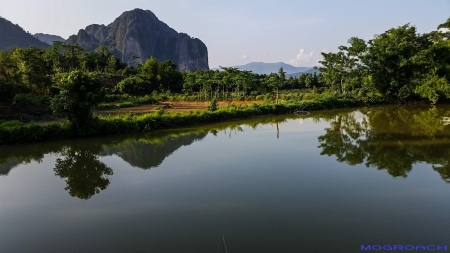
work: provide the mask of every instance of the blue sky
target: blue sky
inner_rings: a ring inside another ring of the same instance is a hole
[[[409,23],[417,27],[420,33],[430,32],[450,17],[450,0],[308,0],[261,0],[257,1],[217,0],[63,0],[0,0],[0,15],[14,23],[18,24],[31,33],[39,32],[59,35],[65,38],[90,24],[109,24],[124,11],[138,8],[152,10],[158,18],[176,30],[201,39],[208,46],[210,67],[239,65],[254,61],[273,62],[285,62],[297,66],[314,66],[320,58],[320,51],[336,51],[339,45],[344,45],[349,38],[355,36],[368,40],[392,27],[396,27]]]

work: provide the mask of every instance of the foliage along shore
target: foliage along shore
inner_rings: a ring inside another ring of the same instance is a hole
[[[330,98],[321,100],[308,102],[282,102],[277,105],[272,103],[255,104],[244,106],[231,106],[224,108],[220,108],[214,111],[207,110],[203,111],[195,111],[191,113],[166,113],[162,110],[152,113],[140,115],[126,115],[102,118],[95,118],[84,133],[74,132],[69,124],[54,124],[43,126],[35,124],[24,126],[9,128],[0,128],[0,145],[11,145],[68,138],[95,136],[147,131],[187,126],[231,120],[265,115],[278,114],[285,114],[292,113],[296,110],[303,108],[310,111],[361,106],[364,102],[353,98]],[[364,101],[366,104],[379,104],[387,101],[377,100]]]
[[[67,123],[44,126],[33,124],[26,126],[0,121],[0,145],[7,145],[56,139],[143,131],[205,123],[262,115],[287,113],[306,107],[310,110],[328,109],[380,103],[407,103],[425,100],[432,104],[450,100],[450,18],[445,23],[438,25],[437,30],[420,35],[414,26],[408,24],[397,28],[392,28],[368,41],[353,37],[348,40],[348,46],[340,46],[337,53],[322,53],[323,59],[318,73],[303,74],[299,78],[287,77],[283,69],[268,75],[259,75],[249,71],[241,71],[235,68],[224,68],[220,71],[200,70],[193,72],[179,72],[170,60],[159,62],[153,57],[144,61],[136,58],[136,67],[130,67],[120,61],[109,48],[102,46],[92,53],[77,45],[66,45],[59,42],[44,50],[33,48],[22,49],[18,48],[0,52],[0,118],[28,121],[46,114],[67,119]],[[150,114],[138,116],[129,115],[105,118],[97,118],[92,111],[96,108],[106,108],[158,102],[157,96],[174,93],[185,101],[212,101],[207,111],[184,114],[166,114],[163,110]],[[240,107],[217,108],[217,100],[254,100],[259,98],[273,102]],[[312,87],[313,92],[312,101],[305,101],[305,94],[288,94],[280,97],[280,92]],[[287,101],[279,103],[284,97]]]

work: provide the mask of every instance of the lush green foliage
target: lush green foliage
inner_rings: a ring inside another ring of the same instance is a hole
[[[143,95],[151,93],[152,89],[152,86],[150,81],[143,78],[139,76],[131,76],[126,78],[121,81],[114,87],[113,91],[116,93],[122,94],[137,95]]]
[[[450,33],[441,31],[435,31],[423,34],[419,34],[414,26],[408,24],[397,28],[392,28],[368,41],[353,37],[349,41],[350,47],[340,46],[338,53],[322,53],[325,60],[321,61],[323,67],[319,68],[322,73],[322,80],[332,89],[339,90],[342,94],[354,90],[360,90],[364,93],[377,91],[382,95],[400,102],[421,98],[425,98],[434,103],[443,98],[450,98],[450,89],[449,85],[450,77]],[[438,26],[438,28],[445,28],[447,23]]]
[[[67,45],[57,42],[45,50],[31,48],[0,51],[0,118],[7,112],[9,117],[24,120],[24,115],[43,115],[49,112],[50,100],[52,110],[70,120],[68,125],[42,127],[36,126],[2,127],[0,135],[1,143],[18,143],[41,140],[46,136],[52,138],[82,135],[92,135],[136,131],[223,120],[254,115],[291,112],[293,108],[307,104],[313,110],[361,104],[398,103],[425,99],[433,103],[450,98],[450,31],[434,31],[420,35],[414,26],[408,25],[392,28],[368,41],[353,37],[348,40],[349,46],[340,46],[337,53],[323,53],[319,74],[304,73],[297,78],[291,77],[287,78],[283,69],[268,75],[259,75],[252,72],[223,67],[219,70],[211,71],[179,72],[171,61],[158,62],[153,56],[134,68],[125,65],[105,47],[100,47],[94,52],[89,52],[77,45]],[[197,101],[212,101],[206,112],[197,112],[185,115],[167,114],[162,110],[153,116],[95,119],[92,113],[93,108],[116,108],[168,100]],[[222,109],[217,108],[217,100],[227,101],[238,100],[261,100],[269,103],[262,105]],[[437,28],[450,28],[450,19]],[[292,89],[303,90],[299,92],[285,92]]]
[[[302,75],[298,78],[286,78],[283,69],[280,69],[279,73],[273,73],[269,75],[262,75],[256,74],[250,71],[241,71],[236,68],[229,68],[221,67],[221,70],[210,71],[201,70],[194,72],[189,72],[183,73],[183,90],[185,94],[192,95],[196,95],[198,101],[207,101],[215,98],[219,100],[227,100],[231,99],[238,100],[244,100],[250,97],[256,98],[256,96],[264,95],[268,93],[272,93],[280,90],[295,89],[300,89],[308,87],[318,87],[322,86],[317,75],[308,73]]]
[[[83,134],[87,136],[92,136],[154,130],[199,124],[204,123],[218,122],[228,120],[253,116],[272,114],[282,114],[291,113],[298,109],[307,107],[310,110],[319,110],[337,108],[353,107],[359,105],[361,101],[349,98],[342,98],[340,99],[331,98],[327,99],[308,102],[283,102],[282,100],[278,106],[272,103],[256,104],[245,106],[236,106],[232,105],[212,111],[207,110],[203,111],[196,111],[187,114],[175,113],[165,113],[162,111],[141,115],[128,115],[114,116],[97,119],[91,119],[90,123],[85,125],[80,125],[80,130],[74,131],[72,123],[62,125],[56,124],[41,126],[34,124],[12,128],[0,128],[0,145],[16,144],[73,137]]]
[[[72,130],[78,134],[84,135],[87,134],[90,129],[93,118],[92,110],[99,102],[102,96],[100,81],[90,77],[83,72],[79,71],[74,71],[61,81],[61,92],[53,98],[51,106],[55,114],[61,115],[68,119]]]

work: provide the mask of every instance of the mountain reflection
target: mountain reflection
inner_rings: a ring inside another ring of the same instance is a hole
[[[41,163],[46,155],[49,154],[57,156],[54,168],[55,175],[65,180],[66,184],[65,190],[72,196],[82,199],[88,199],[106,189],[110,183],[110,178],[114,170],[98,159],[102,157],[116,155],[132,166],[144,169],[149,169],[160,166],[165,159],[181,147],[190,145],[205,138],[209,134],[216,136],[220,132],[226,133],[230,139],[233,135],[243,131],[241,125],[246,125],[254,129],[263,124],[271,124],[285,122],[287,117],[283,117],[270,117],[216,124],[212,126],[189,129],[181,129],[168,132],[153,132],[149,134],[127,135],[96,138],[81,140],[66,140],[0,148],[0,175],[7,176],[11,170],[19,165],[34,162]]]
[[[335,156],[339,162],[344,162],[350,165],[364,164],[368,167],[373,167],[381,170],[385,170],[394,177],[406,177],[416,163],[424,162],[430,164],[433,169],[441,175],[442,179],[448,183],[450,182],[450,128],[440,122],[441,117],[446,116],[447,110],[439,110],[435,107],[424,110],[417,107],[408,107],[408,109],[400,107],[388,107],[386,108],[365,108],[358,111],[336,115],[330,121],[330,127],[325,129],[326,133],[318,138],[322,155]]]
[[[103,151],[98,154],[101,156],[111,155],[115,154],[121,158],[132,166],[144,169],[149,169],[153,167],[157,167],[169,156],[175,151],[181,147],[190,145],[196,141],[203,139],[208,133],[194,133],[187,135],[173,136],[166,138],[162,141],[157,141],[157,139],[143,139],[126,142],[114,147],[105,147]]]

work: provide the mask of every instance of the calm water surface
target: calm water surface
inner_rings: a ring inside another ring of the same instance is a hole
[[[267,117],[163,132],[56,142],[0,148],[0,252],[23,253],[34,252],[125,252],[129,253],[174,252],[360,252],[361,245],[392,244],[450,245],[450,127],[440,120],[445,116],[450,116],[450,107],[390,107],[314,112],[308,116]]]

